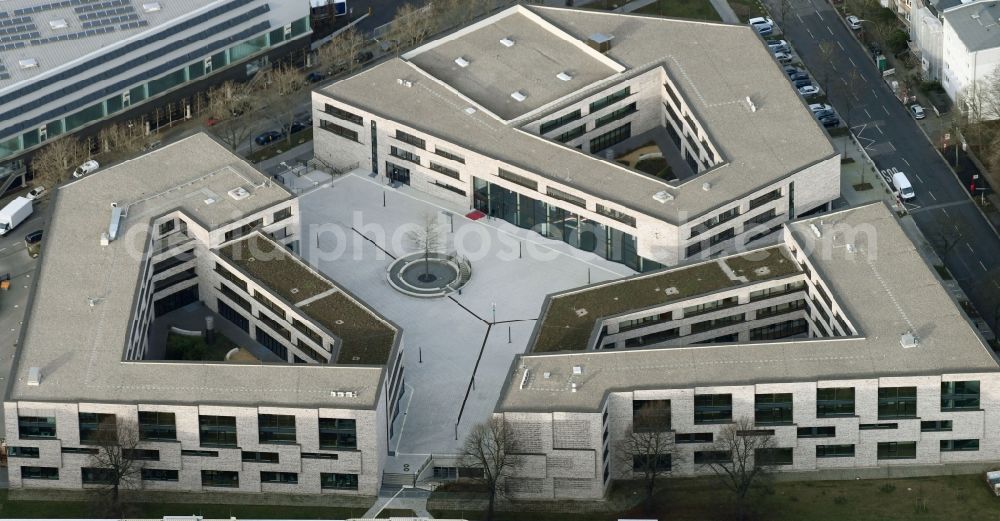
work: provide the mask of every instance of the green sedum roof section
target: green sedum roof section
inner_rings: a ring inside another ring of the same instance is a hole
[[[334,287],[329,281],[319,276],[281,246],[275,242],[259,233],[253,233],[246,238],[232,243],[219,249],[219,253],[254,278],[292,304],[314,297]]]
[[[684,267],[669,269],[596,286],[571,293],[550,297],[537,331],[537,336],[530,350],[535,353],[586,350],[596,322],[602,318],[682,300],[764,280],[786,277],[802,270],[785,252],[781,246],[754,251],[746,254],[718,259]]]
[[[318,299],[299,308],[315,321],[343,340],[336,363],[343,365],[375,365],[386,364],[392,349],[396,331],[369,311],[340,291]]]

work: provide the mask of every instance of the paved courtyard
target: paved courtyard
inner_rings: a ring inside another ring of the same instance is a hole
[[[617,278],[634,273],[628,268],[495,219],[470,220],[464,216],[469,210],[406,187],[391,188],[362,172],[346,175],[301,196],[302,256],[404,329],[404,358],[406,390],[390,448],[400,455],[456,454],[469,427],[484,420],[493,409],[514,355],[523,352],[546,294],[595,282]],[[455,252],[470,259],[473,277],[460,294],[434,300],[405,296],[391,288],[384,275],[393,258],[416,251],[406,231],[425,227],[426,215],[435,218],[445,244],[441,251]]]

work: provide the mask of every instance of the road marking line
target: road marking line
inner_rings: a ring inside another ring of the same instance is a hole
[[[911,166],[907,159],[905,158],[901,158],[902,161],[908,165],[906,166]]]
[[[837,69],[835,63],[831,62],[830,64],[832,69],[835,71],[837,71]]]
[[[892,150],[892,152],[896,152],[897,150],[892,143],[893,142],[887,142],[887,143]]]
[[[978,261],[980,265],[984,271],[984,272],[988,272],[987,268],[981,260]]]
[[[942,208],[941,210],[946,216],[950,216],[949,215],[946,209]],[[956,229],[957,231],[958,229],[957,225],[954,225]]]
[[[970,253],[975,254],[975,252],[974,250],[968,242],[965,243],[965,244],[968,249],[969,249]]]
[[[993,283],[999,290],[1000,288],[1000,283],[999,283],[995,280],[994,279]]]
[[[860,98],[858,97],[856,93],[852,92],[852,96],[856,99],[856,101],[860,102]]]
[[[936,197],[933,192],[929,192],[930,197],[935,201],[937,201]]]
[[[881,135],[884,135],[884,133],[880,127],[876,124],[873,123],[873,124],[877,130],[878,130]]]
[[[922,180],[922,179],[918,174],[914,174],[915,178],[922,184],[924,183]]]
[[[824,20],[819,9],[817,7],[816,12],[817,16],[822,20]]]
[[[838,39],[837,42],[837,43],[841,50],[846,52],[846,50],[842,44]]]
[[[867,109],[865,107],[864,111],[868,117],[869,119],[873,119],[873,118]]]
[[[883,105],[882,107],[886,114],[891,116],[891,114],[887,108]]]
[[[853,61],[853,59],[849,57],[849,60],[853,67],[857,68],[857,66]],[[845,83],[846,85],[846,81],[845,79]]]
[[[874,88],[870,89],[872,90],[873,95],[877,97],[877,93]]]
[[[808,27],[807,29],[806,29],[809,34],[811,38],[815,40],[816,39],[814,35]]]
[[[832,30],[829,26],[827,26],[828,31],[831,35],[835,35],[834,34]]]

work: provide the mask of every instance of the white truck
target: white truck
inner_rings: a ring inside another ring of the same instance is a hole
[[[19,196],[2,209],[0,209],[0,236],[5,235],[25,220],[32,213],[33,209],[32,201],[24,197]]]

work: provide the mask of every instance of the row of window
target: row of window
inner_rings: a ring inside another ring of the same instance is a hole
[[[352,450],[357,449],[356,419],[319,418],[319,445],[322,450]],[[236,418],[232,416],[199,415],[200,445],[212,447],[238,447]],[[297,442],[295,416],[287,415],[258,414],[258,441],[262,444],[293,444]],[[141,441],[173,441],[177,440],[175,414],[169,412],[139,411],[139,436]],[[117,422],[114,414],[79,413],[79,437],[82,444],[98,443],[107,438],[117,436]],[[37,417],[19,416],[19,438],[24,439],[42,439],[55,438],[57,433],[55,417]]]
[[[792,393],[762,393],[755,395],[754,412],[756,425],[788,425],[794,422]],[[878,390],[878,417],[880,419],[916,418],[916,387],[885,387]],[[816,418],[855,417],[855,389],[851,387],[838,388],[820,388],[816,390]],[[954,381],[941,383],[940,411],[945,412],[978,409],[980,404],[979,391],[979,381]],[[633,428],[638,432],[645,430],[670,430],[670,400],[633,400]],[[732,394],[699,394],[694,396],[694,424],[728,423],[732,421]],[[922,422],[922,428],[929,430],[951,430],[951,421],[941,422]],[[826,430],[823,434],[815,433],[811,436],[826,435]]]
[[[239,488],[239,471],[201,470],[201,484],[205,487]],[[320,473],[321,489],[348,490],[358,490],[358,475],[346,473]],[[82,467],[81,472],[82,483],[86,485],[104,485],[113,484],[114,474],[111,469],[102,468]],[[59,480],[59,469],[55,467],[20,466],[22,479],[47,480]],[[141,468],[141,477],[142,481],[156,481],[175,482],[179,481],[179,470],[173,469]],[[298,484],[298,473],[290,472],[260,471],[260,483]]]

